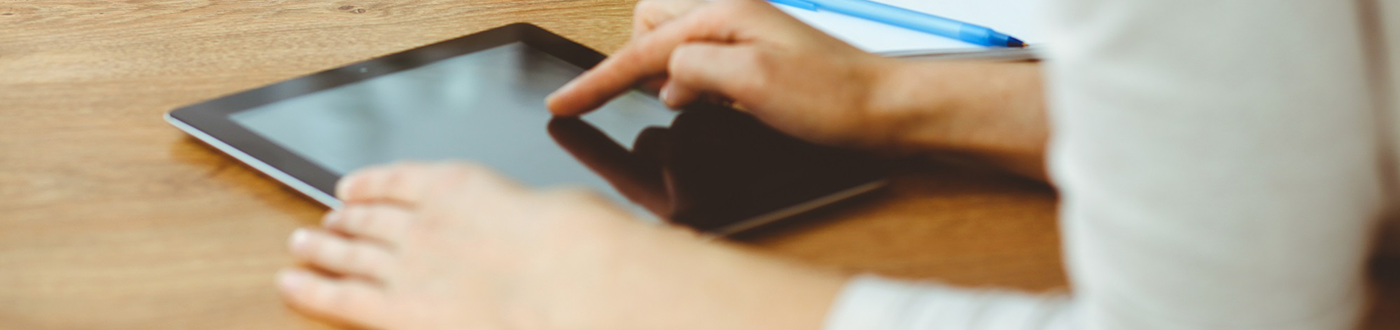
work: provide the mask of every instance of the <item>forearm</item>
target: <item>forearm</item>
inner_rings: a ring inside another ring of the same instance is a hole
[[[641,306],[645,313],[633,313],[627,325],[617,329],[664,329],[687,330],[729,329],[736,330],[802,329],[819,330],[833,301],[847,279],[846,275],[787,262],[727,243],[702,241],[674,228],[652,227],[643,229],[652,233],[640,235],[636,252],[651,255],[643,258],[654,261],[636,267],[658,267],[662,273],[672,275],[650,287],[635,287],[653,298],[645,301],[664,301],[664,304]]]
[[[735,245],[699,241],[674,228],[650,227],[642,229],[653,233],[636,235],[638,247],[630,250],[652,256],[646,266],[655,267],[670,275],[662,281],[635,281],[632,290],[646,293],[651,304],[628,310],[648,312],[628,314],[630,323],[608,329],[739,330],[802,329],[863,330],[946,329],[974,330],[1009,329],[1065,329],[1072,321],[1071,303],[1061,295],[1039,296],[1006,291],[961,289],[932,282],[906,282],[863,276],[852,281],[844,274],[785,262]]]
[[[891,61],[886,62],[881,70],[884,76],[873,90],[870,109],[883,122],[888,136],[885,148],[913,154],[933,153],[966,157],[995,165],[1020,174],[1041,179],[1045,179],[1044,158],[1049,133],[1039,63],[1019,62]]]

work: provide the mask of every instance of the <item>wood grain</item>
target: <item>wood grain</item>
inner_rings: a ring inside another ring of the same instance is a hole
[[[242,1],[183,0],[0,0],[0,329],[300,329],[329,327],[288,310],[273,292],[272,272],[292,262],[282,244],[293,228],[315,224],[323,208],[186,136],[161,120],[161,115],[172,108],[518,21],[531,22],[603,51],[615,50],[629,37],[632,0],[469,0],[360,1],[288,0]],[[933,278],[960,285],[1009,287],[1040,291],[1064,289],[1066,281],[1060,263],[1053,191],[1042,185],[970,168],[926,164],[901,176],[887,192],[740,238],[757,249],[819,265],[912,278]],[[1396,326],[1391,313],[1377,313],[1377,326]],[[1382,295],[1382,311],[1396,311],[1392,304]]]

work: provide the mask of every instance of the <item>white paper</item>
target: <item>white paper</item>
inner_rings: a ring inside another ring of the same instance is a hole
[[[882,53],[926,50],[931,51],[964,52],[985,50],[989,48],[944,37],[826,11],[813,11],[777,4],[779,8],[814,27],[868,52]],[[1039,27],[1038,2],[1034,0],[875,0],[882,3],[987,27],[1022,40],[1028,44],[1035,45],[1045,42],[1042,31]]]

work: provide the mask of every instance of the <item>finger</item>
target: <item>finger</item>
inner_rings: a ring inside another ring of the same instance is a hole
[[[680,108],[694,101],[700,97],[700,93],[679,83],[667,82],[662,88],[659,94],[660,98],[665,105],[671,108],[676,109]]]
[[[349,278],[334,279],[304,270],[289,269],[278,272],[278,287],[285,300],[291,305],[300,310],[319,316],[373,328],[384,328],[388,307],[383,289],[359,279]]]
[[[386,166],[368,168],[344,177],[337,188],[339,198],[347,204],[378,202],[387,202],[409,207],[417,206],[427,198],[440,195],[443,190],[462,185],[478,185],[482,184],[499,185],[507,182],[490,170],[478,165],[465,163],[438,163],[428,164],[409,162],[404,162]]]
[[[643,0],[636,5],[634,13],[634,23],[632,39],[636,39],[653,31],[656,27],[661,25],[708,3],[707,1],[699,0]]]
[[[667,77],[653,77],[646,79],[641,83],[641,87],[646,90],[650,92],[658,92],[662,90],[667,81]]]
[[[733,99],[745,100],[747,95],[763,94],[762,90],[766,89],[764,67],[761,54],[758,48],[746,45],[730,45],[711,43],[689,43],[679,47],[674,51],[668,67],[671,77],[667,87],[686,88],[696,97],[702,94],[717,94]],[[695,100],[679,100],[675,102],[690,102]],[[667,100],[668,105],[673,104]]]
[[[377,201],[386,201],[402,203],[412,205],[421,200],[427,189],[438,182],[434,166],[426,164],[407,162],[403,162],[384,166],[375,166],[360,170],[343,177],[337,185],[337,196],[345,203],[353,203]]]
[[[395,247],[403,241],[408,232],[415,214],[409,210],[394,204],[376,203],[374,204],[356,204],[348,205],[343,209],[331,212],[326,215],[323,222],[324,227],[344,234],[376,241],[391,247]]]
[[[384,247],[362,241],[355,241],[333,235],[326,232],[306,229],[298,229],[293,234],[289,243],[292,254],[299,259],[318,268],[338,274],[365,278],[375,280],[382,280],[385,272],[389,269],[392,256]]]
[[[607,59],[559,89],[547,99],[547,106],[555,115],[566,116],[578,115],[595,109],[644,79],[666,73],[667,65],[673,49],[687,42],[700,41],[731,42],[736,39],[736,24],[742,24],[746,20],[729,17],[731,13],[742,13],[742,9],[734,9],[751,1],[721,1],[715,5],[701,8],[660,27],[652,33],[634,41]]]

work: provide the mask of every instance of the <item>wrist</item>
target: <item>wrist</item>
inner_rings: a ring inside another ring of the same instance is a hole
[[[1038,66],[1030,63],[930,61],[895,61],[881,69],[883,77],[876,80],[869,108],[875,121],[884,123],[884,147],[894,150],[912,152],[926,151],[961,154],[983,157],[995,157],[1041,153],[1048,135]]]
[[[871,133],[870,147],[882,150],[891,150],[901,153],[918,149],[941,148],[949,139],[932,127],[940,118],[949,117],[944,112],[955,107],[951,105],[957,95],[946,92],[948,86],[939,86],[945,79],[938,79],[920,62],[882,58],[871,65],[873,74],[864,107]]]

